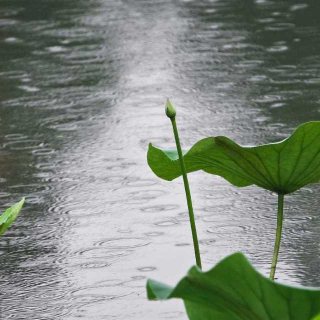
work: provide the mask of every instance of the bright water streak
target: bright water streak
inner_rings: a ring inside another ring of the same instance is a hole
[[[174,284],[194,263],[191,235],[181,179],[170,183],[162,181],[153,175],[146,164],[146,152],[149,140],[165,147],[175,146],[170,123],[164,115],[165,98],[170,97],[179,111],[177,120],[183,145],[189,146],[205,136],[226,135],[245,146],[284,139],[298,124],[311,120],[320,120],[320,26],[318,1],[301,1],[295,4],[284,1],[240,1],[236,0],[196,1],[156,1],[2,0],[0,4],[0,164],[0,195],[2,208],[26,195],[27,203],[15,226],[0,241],[0,311],[1,319],[67,320],[84,319],[186,319],[181,301],[164,303],[148,302],[145,297],[146,276]],[[226,255],[236,251],[243,251],[259,270],[267,275],[271,260],[276,218],[276,196],[255,187],[236,189],[220,178],[197,173],[190,176],[204,267],[209,268]],[[319,287],[319,186],[310,186],[289,197],[286,207],[283,239],[277,275],[280,281]]]

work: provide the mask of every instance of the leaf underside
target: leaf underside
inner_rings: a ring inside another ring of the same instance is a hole
[[[265,189],[282,194],[290,193],[295,191],[310,183],[317,183],[320,179],[320,122],[308,122],[298,127],[291,136],[281,142],[268,144],[254,147],[242,147],[231,140],[222,136],[206,138],[198,142],[187,152],[185,152],[184,157],[187,172],[192,172],[202,170],[208,173],[220,176],[239,188],[251,185],[256,185]],[[150,143],[148,153],[148,163],[153,172],[160,178],[170,181],[180,176],[181,172],[177,151],[173,150],[165,150],[154,146]]]
[[[11,226],[17,217],[24,203],[24,199],[25,201],[24,197],[21,201],[15,204],[11,207],[6,210],[0,217],[0,236]]]
[[[304,288],[297,288],[283,285],[266,278],[256,271],[241,253],[236,253],[226,258],[208,272],[202,272],[196,267],[191,268],[187,275],[173,288],[158,282],[152,280],[148,280],[147,285],[147,294],[149,300],[165,300],[173,298],[180,298],[184,300],[186,310],[190,320],[310,320],[320,313],[320,290]]]

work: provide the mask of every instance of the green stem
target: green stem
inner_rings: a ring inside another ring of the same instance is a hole
[[[186,169],[183,157],[180,141],[177,127],[175,119],[175,117],[170,118],[170,119],[172,123],[175,139],[176,144],[180,162],[180,165],[182,173],[184,184],[187,201],[190,222],[193,240],[196,262],[197,266],[201,269],[202,267],[198,240],[195,221],[192,203],[191,194],[188,181]]]
[[[283,213],[284,195],[282,194],[278,194],[278,204],[277,223],[276,238],[275,242],[273,258],[272,262],[270,275],[270,279],[274,280],[279,251],[280,247],[281,239],[282,228],[283,218]]]

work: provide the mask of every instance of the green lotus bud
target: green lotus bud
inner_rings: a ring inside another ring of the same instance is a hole
[[[176,110],[175,109],[171,103],[169,99],[167,99],[166,106],[165,105],[165,110],[167,117],[171,118],[169,119],[175,118],[176,114]]]

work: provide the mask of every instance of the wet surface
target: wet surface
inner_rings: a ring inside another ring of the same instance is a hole
[[[164,303],[148,302],[145,296],[146,278],[150,277],[174,284],[194,263],[190,230],[181,179],[170,183],[156,178],[146,165],[146,152],[149,141],[168,148],[174,146],[170,123],[164,115],[164,104],[167,97],[171,98],[179,113],[177,120],[183,145],[187,147],[206,136],[225,135],[245,146],[284,139],[299,124],[312,120],[320,120],[320,26],[318,1],[191,1],[84,1],[2,0],[0,4],[0,198],[2,210],[23,196],[27,197],[26,205],[16,224],[0,241],[0,277],[1,289],[0,319],[93,319],[186,319],[182,303],[178,300]],[[267,275],[271,260],[276,220],[276,196],[255,187],[237,189],[218,177],[195,173],[190,176],[204,268],[208,269],[226,255],[241,250],[261,272]],[[312,185],[287,197],[283,239],[277,275],[279,280],[293,284],[319,287],[319,186]]]

